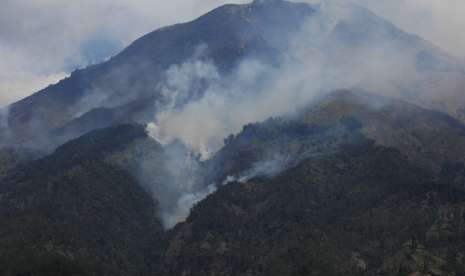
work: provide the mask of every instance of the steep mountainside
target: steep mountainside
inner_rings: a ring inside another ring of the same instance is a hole
[[[432,181],[432,175],[413,165],[396,150],[375,146],[368,142],[329,155],[306,160],[273,178],[259,177],[241,183],[235,182],[227,184],[194,208],[188,220],[171,231],[165,258],[164,275],[430,275],[462,275],[465,271],[463,234],[465,230],[465,191],[463,185],[456,187],[448,182]]]
[[[130,156],[135,150],[130,148],[143,145],[145,150],[151,149],[161,152],[160,145],[145,145],[146,136],[142,126],[121,126],[91,133],[59,148],[56,152],[42,159],[19,166],[6,175],[0,182],[0,275],[149,275],[162,243],[163,230],[158,219],[156,203],[131,174],[122,165],[130,166],[138,156]],[[126,163],[119,162],[124,158],[114,159],[114,155],[125,156]]]

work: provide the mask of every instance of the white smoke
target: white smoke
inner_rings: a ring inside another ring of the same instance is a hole
[[[184,221],[189,215],[192,207],[197,203],[201,201],[211,194],[217,190],[216,185],[213,184],[194,192],[190,193],[186,193],[182,194],[176,202],[175,206],[173,209],[166,212],[162,212],[161,215],[162,222],[165,229],[170,229],[180,222]]]
[[[323,5],[317,14],[313,15],[305,25],[290,42],[290,46],[283,61],[278,65],[271,65],[256,59],[245,59],[229,75],[221,75],[213,63],[205,56],[197,53],[192,59],[180,64],[172,66],[166,73],[161,88],[165,97],[164,101],[156,102],[159,112],[147,129],[150,136],[165,145],[179,139],[203,159],[207,159],[223,146],[224,138],[231,134],[237,134],[245,124],[263,121],[271,117],[291,116],[309,105],[315,97],[337,89],[360,87],[370,92],[412,101],[418,104],[430,107],[434,102],[439,87],[455,94],[453,88],[464,88],[465,84],[462,72],[446,73],[442,71],[420,72],[417,67],[417,56],[422,51],[436,51],[435,47],[419,39],[400,33],[389,23],[382,21],[374,21],[380,29],[374,35],[361,32],[354,35],[368,35],[360,40],[336,37],[337,28],[347,27],[349,33],[355,25],[355,31],[360,31],[360,20],[373,19],[374,15],[358,7],[341,5]],[[194,189],[184,189],[175,200],[175,206],[161,216],[168,228],[186,217],[193,204],[213,191],[214,185],[206,187],[194,185]],[[249,171],[227,177],[222,184],[226,184],[232,181],[246,181],[257,175],[276,175],[286,162],[277,157],[257,162]]]
[[[170,229],[176,224],[186,219],[193,205],[203,199],[211,193],[215,191],[217,185],[205,185],[202,178],[202,170],[198,155],[193,152],[178,140],[176,140],[163,146],[163,153],[158,152],[154,155],[147,158],[141,158],[137,160],[140,162],[136,177],[137,176],[142,185],[152,196],[156,200],[158,207],[158,215],[165,229]]]
[[[158,141],[163,144],[171,143],[174,139],[181,139],[184,143],[192,146],[197,152],[201,152],[204,156],[208,155],[206,144],[203,143],[205,134],[199,130],[199,126],[195,123],[187,120],[181,121],[175,116],[185,108],[190,108],[184,104],[204,98],[203,91],[205,85],[211,85],[215,83],[219,83],[221,79],[218,71],[211,61],[201,59],[206,48],[204,45],[199,46],[191,60],[189,60],[179,65],[173,65],[166,71],[164,80],[157,89],[161,91],[162,98],[155,103],[159,111],[156,116],[155,121],[148,126],[149,133]],[[190,118],[198,123],[202,118]],[[206,130],[213,127],[203,127]]]
[[[242,172],[236,176],[232,175],[228,175],[221,183],[223,186],[234,182],[245,183],[250,180],[257,176],[273,177],[279,174],[282,170],[286,168],[289,164],[291,160],[288,160],[283,156],[276,154],[272,158],[268,158],[254,163],[250,169],[244,172]]]
[[[392,94],[398,93],[398,87],[404,79],[412,79],[415,75],[413,53],[408,49],[399,53],[396,46],[384,41],[377,44],[362,45],[354,47],[347,45],[337,46],[331,45],[335,26],[341,22],[351,20],[352,13],[346,7],[328,6],[323,8],[319,14],[312,17],[302,30],[293,39],[285,61],[279,66],[272,66],[253,59],[246,59],[228,76],[219,76],[218,71],[210,61],[203,59],[192,60],[182,64],[172,66],[167,73],[166,85],[163,89],[169,101],[148,128],[150,134],[159,141],[166,144],[175,139],[179,139],[206,158],[219,149],[223,144],[224,137],[239,132],[244,124],[262,121],[270,117],[286,116],[303,108],[317,95],[336,89],[358,87],[372,88],[379,93]],[[180,106],[176,106],[179,98],[185,98],[199,78],[208,83],[204,91],[197,97]]]

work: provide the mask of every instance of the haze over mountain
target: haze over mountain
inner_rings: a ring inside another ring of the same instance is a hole
[[[178,0],[168,1],[130,0],[98,1],[83,0],[78,3],[64,3],[58,0],[32,2],[25,0],[4,0],[0,16],[1,20],[0,55],[0,91],[0,107],[4,106],[31,94],[48,84],[56,82],[77,68],[100,62],[115,54],[141,35],[159,27],[180,22],[186,22],[216,7],[226,3],[245,3],[249,1],[241,0],[228,1],[220,0]],[[406,31],[417,34],[454,54],[463,58],[463,47],[465,40],[455,34],[461,32],[465,25],[462,14],[465,10],[465,4],[460,0],[451,0],[444,2],[433,0],[400,0],[382,1],[348,0],[369,8],[380,16],[389,20]],[[22,24],[16,24],[18,18],[22,18]],[[82,24],[74,24],[78,19]]]
[[[174,94],[178,95],[173,106],[177,107],[194,98],[194,107],[187,105],[181,113],[210,100],[210,94],[221,94],[227,104],[233,103],[238,110],[244,105],[237,94],[246,94],[251,90],[260,97],[277,98],[269,96],[279,93],[273,87],[286,86],[290,83],[295,87],[279,87],[288,90],[302,90],[285,94],[289,102],[296,96],[306,103],[317,93],[334,89],[359,86],[371,92],[403,98],[426,107],[437,108],[459,118],[463,117],[462,102],[456,99],[464,82],[463,65],[420,38],[405,33],[361,7],[353,6],[312,6],[278,1],[267,5],[256,2],[250,5],[228,6],[216,10],[190,23],[177,25],[156,31],[139,39],[121,53],[105,63],[74,72],[71,77],[7,108],[8,114],[1,120],[9,127],[5,131],[15,143],[22,142],[26,144],[32,139],[35,146],[38,140],[57,139],[58,144],[69,138],[76,137],[96,127],[102,127],[123,121],[150,122],[169,106]],[[238,131],[243,124],[286,112],[295,108],[283,105],[277,112],[265,110],[239,122],[230,122],[231,126],[223,130],[214,130],[216,135],[223,136]],[[200,87],[191,91],[183,91],[189,86]],[[235,114],[230,114],[226,120],[234,121]],[[236,99],[229,99],[232,93]],[[274,82],[264,81],[271,78]],[[93,114],[99,114],[95,120]],[[189,135],[177,133],[173,135]],[[280,105],[281,99],[276,99]]]
[[[257,0],[247,4],[221,6],[193,21],[161,28],[140,38],[108,61],[75,71],[69,77],[3,109],[0,115],[0,220],[0,274],[9,275],[461,275],[465,273],[465,97],[465,64],[417,35],[407,33],[363,7],[351,4],[311,4],[274,0]]]

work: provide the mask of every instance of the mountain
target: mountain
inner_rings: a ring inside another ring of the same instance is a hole
[[[169,73],[187,63],[198,61],[211,63],[219,77],[225,81],[234,74],[240,64],[247,60],[257,60],[273,69],[279,69],[291,59],[317,65],[322,57],[324,66],[318,66],[332,81],[320,89],[325,91],[360,86],[371,92],[403,99],[427,108],[439,109],[463,121],[462,87],[465,83],[465,66],[433,45],[414,35],[408,34],[362,7],[351,5],[338,6],[324,5],[313,5],[283,1],[255,1],[251,4],[222,6],[191,22],[165,27],[144,36],[106,62],[73,72],[71,76],[10,106],[6,115],[0,121],[4,121],[1,142],[8,145],[51,149],[90,130],[125,123],[147,123],[154,120],[155,115],[171,105],[172,97],[176,97],[174,105],[181,106],[188,102],[197,100],[211,83],[208,76],[200,69],[184,95],[174,96],[175,91],[164,91]],[[298,56],[302,49],[306,49],[303,58]]]
[[[354,91],[336,91],[321,99],[302,112],[287,118],[276,118],[245,126],[240,133],[226,139],[224,147],[210,159],[199,164],[201,186],[216,181],[218,189],[195,205],[187,219],[168,231],[162,227],[164,210],[163,197],[172,198],[163,185],[173,185],[175,176],[167,172],[172,145],[163,147],[147,136],[145,128],[137,125],[124,125],[91,132],[60,147],[48,157],[13,168],[1,181],[0,220],[3,226],[1,263],[5,275],[40,273],[44,275],[243,275],[406,275],[413,273],[444,275],[459,275],[465,271],[465,262],[461,256],[465,249],[461,236],[465,230],[463,217],[465,208],[465,162],[451,154],[448,160],[438,158],[449,153],[448,144],[437,144],[436,139],[452,139],[458,146],[464,139],[463,124],[447,115],[395,100]],[[411,154],[410,146],[419,152],[434,146],[437,150],[422,156],[424,163]],[[393,113],[415,119],[412,124],[389,117]],[[139,176],[137,168],[145,165],[151,174]],[[391,131],[393,140],[381,140],[387,129]],[[431,129],[439,130],[435,139],[428,139]],[[383,142],[396,140],[399,134],[400,144]],[[146,176],[156,181],[144,182]],[[330,111],[334,106],[345,107]],[[392,111],[400,107],[401,113]]]
[[[109,61],[74,72],[70,77],[2,110],[0,123],[0,275],[109,275],[113,276],[146,275],[387,275],[465,275],[465,129],[463,110],[464,65],[422,38],[406,33],[362,7],[351,5],[312,5],[276,0],[256,0],[250,4],[222,6],[191,22],[162,28],[139,39]],[[209,123],[223,131],[230,131],[222,146],[209,156],[201,155],[183,134],[187,133],[200,140],[209,135]],[[185,116],[166,125],[158,123],[167,116],[185,111],[195,110],[187,114],[198,119],[192,126]],[[169,131],[172,126],[182,134],[169,140],[156,134]],[[246,123],[234,128],[235,119]]]

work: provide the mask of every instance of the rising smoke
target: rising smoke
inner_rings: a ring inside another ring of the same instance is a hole
[[[167,71],[161,87],[165,99],[153,122],[148,125],[147,131],[155,140],[167,145],[178,139],[204,160],[209,158],[222,147],[224,138],[231,134],[236,134],[248,123],[263,121],[271,117],[290,117],[309,105],[315,97],[337,89],[360,87],[370,92],[414,102],[423,106],[447,109],[454,108],[453,103],[448,106],[434,106],[439,86],[453,94],[461,92],[460,87],[465,87],[462,70],[437,48],[413,35],[404,33],[388,22],[380,19],[366,9],[354,5],[326,4],[318,6],[317,13],[311,16],[301,30],[296,31],[285,54],[285,59],[278,65],[251,58],[243,59],[236,69],[226,75],[221,75],[213,62],[203,55],[206,45],[199,46],[199,51],[189,60],[181,64],[171,66]],[[186,217],[191,206],[209,194],[219,182],[195,186],[199,189],[184,189],[176,195],[175,205],[162,215],[168,228]],[[273,175],[279,172],[285,162],[280,162],[280,158],[273,158],[256,163],[254,167],[238,176],[230,176],[220,182],[224,184],[234,181],[245,181],[257,175]],[[437,64],[447,64],[446,68]]]
[[[171,99],[148,127],[152,136],[162,143],[167,143],[175,139],[179,139],[206,158],[219,149],[227,135],[240,131],[243,125],[252,122],[258,122],[274,116],[285,116],[306,106],[317,95],[337,89],[359,87],[380,94],[418,101],[417,95],[421,92],[426,95],[420,104],[428,104],[432,99],[428,97],[428,92],[435,92],[428,83],[424,83],[433,73],[417,72],[418,53],[422,51],[434,51],[434,46],[427,44],[419,44],[414,38],[404,34],[388,23],[378,19],[372,14],[361,8],[353,6],[333,6],[323,5],[317,15],[312,16],[302,30],[296,33],[286,54],[286,59],[278,66],[270,65],[258,60],[250,59],[243,60],[236,70],[227,76],[220,76],[212,62],[195,59],[179,65],[174,65],[167,71],[164,90],[164,94]],[[189,93],[199,80],[208,84],[203,92],[194,96]],[[376,29],[357,32],[367,22],[371,24],[377,24]],[[187,104],[176,106],[179,98],[184,100],[189,97]],[[344,32],[354,31],[353,37],[346,37]],[[411,94],[416,96],[409,98],[404,88]]]

